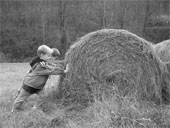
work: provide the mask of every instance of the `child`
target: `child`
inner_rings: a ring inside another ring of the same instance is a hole
[[[37,49],[37,53],[38,57],[37,57],[30,63],[31,67],[31,69],[26,74],[23,81],[23,84],[18,96],[17,97],[14,102],[14,104],[11,112],[13,112],[16,110],[23,110],[22,106],[25,100],[29,99],[27,98],[33,94],[38,94],[44,87],[48,79],[49,75],[57,75],[64,74],[65,72],[63,66],[59,65],[53,66],[50,65],[49,67],[48,63],[52,63],[50,62],[53,61],[53,57],[51,56],[53,52],[53,50],[48,47],[49,46],[43,45]]]
[[[58,60],[58,58],[60,54],[61,53],[57,50],[59,49],[53,48],[52,47],[53,52],[52,50],[52,55],[54,58],[53,57],[53,62],[52,63],[56,65],[61,65],[66,66],[66,61],[64,60]]]
[[[58,59],[60,55],[60,53],[58,49],[54,48],[52,48],[51,57],[51,59],[47,62],[44,63],[44,61],[42,64],[47,66],[49,68],[59,67],[62,68],[66,67],[66,61],[64,60],[58,60]],[[68,69],[68,66],[67,67]]]
[[[69,68],[68,64],[66,64],[66,60],[58,60],[58,57],[60,56],[57,56],[61,54],[59,53],[58,49],[54,48],[52,48],[53,52],[52,51],[52,55],[54,58],[52,64],[56,66],[60,66],[60,65],[64,66],[66,72],[68,72]],[[55,85],[55,87],[58,87],[63,81],[65,77],[65,74],[61,74],[56,77],[57,85],[56,83],[52,85]],[[53,87],[54,89],[54,86]]]

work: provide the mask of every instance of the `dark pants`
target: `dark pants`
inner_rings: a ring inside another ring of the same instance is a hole
[[[29,97],[30,96],[33,94],[38,94],[40,98],[43,97],[43,93],[44,94],[42,90],[43,89],[35,89],[29,86],[25,85],[23,85],[17,97],[14,102],[12,110],[13,108],[13,110],[16,109],[21,109],[23,104]]]

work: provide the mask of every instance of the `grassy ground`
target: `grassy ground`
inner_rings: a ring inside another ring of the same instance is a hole
[[[17,89],[21,87],[24,75],[29,69],[29,64],[27,63],[0,63],[0,89],[0,128],[21,128],[26,127],[24,128],[30,127],[35,128],[42,127],[46,127],[46,125],[51,119],[55,117],[55,113],[54,112],[54,116],[51,116],[46,114],[41,110],[43,109],[33,109],[32,106],[38,102],[38,99],[36,95],[31,96],[25,106],[27,106],[25,108],[26,110],[24,112],[12,114],[10,111],[15,97],[17,93]],[[47,88],[51,88],[52,85],[53,87],[54,82],[57,78],[57,76],[52,76],[51,79],[48,80],[46,90],[51,91]],[[54,104],[50,106],[50,103],[48,103],[50,107],[57,110],[56,105]],[[42,106],[44,107],[45,106],[45,102]]]
[[[43,102],[39,102],[39,99],[34,95],[30,97],[28,101],[25,105],[25,111],[17,113],[12,114],[10,111],[15,97],[16,91],[22,84],[23,77],[26,72],[29,68],[29,63],[0,63],[0,128],[170,128],[170,106],[165,105],[160,107],[152,103],[148,103],[144,102],[140,104],[135,101],[131,101],[125,98],[119,99],[119,100],[112,98],[112,100],[108,100],[101,102],[102,101],[97,101],[92,105],[82,111],[76,111],[76,109],[71,110],[63,108],[60,104],[57,104],[54,99],[52,100],[51,98],[57,87],[53,87],[54,83],[57,79],[57,75],[48,80],[46,88],[46,94],[49,96],[44,97]],[[33,110],[32,106],[38,103],[38,108],[34,109]]]

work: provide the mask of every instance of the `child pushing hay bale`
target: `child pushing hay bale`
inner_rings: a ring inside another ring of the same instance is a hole
[[[153,46],[155,51],[160,58],[163,62],[170,62],[170,39],[168,40],[166,40],[159,43]]]
[[[164,68],[160,61],[154,53],[150,43],[143,39],[125,30],[105,29],[97,31],[88,34],[79,39],[76,43],[71,46],[69,50],[66,54],[66,59],[71,70],[67,73],[62,85],[58,87],[61,95],[66,104],[72,103],[76,103],[82,105],[86,105],[90,102],[97,100],[102,100],[106,98],[111,98],[116,95],[123,97],[130,97],[139,100],[152,101],[158,104],[162,102],[162,91],[166,83],[162,81],[162,76]]]

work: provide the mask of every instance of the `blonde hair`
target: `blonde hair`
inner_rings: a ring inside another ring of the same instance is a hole
[[[42,45],[38,47],[37,51],[37,55],[40,56],[42,54],[49,54],[47,53],[51,54],[53,51],[51,48],[46,45]]]
[[[52,48],[53,51],[51,55],[54,57],[56,57],[60,56],[60,53],[58,49],[56,48]]]

